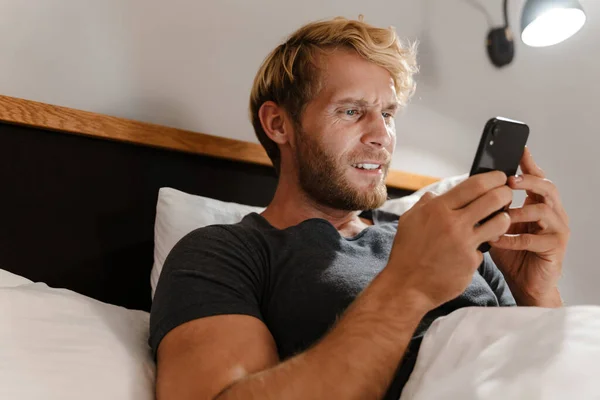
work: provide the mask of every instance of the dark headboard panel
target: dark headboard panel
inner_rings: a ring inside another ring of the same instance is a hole
[[[51,286],[67,288],[102,301],[134,309],[150,310],[149,276],[153,261],[153,239],[156,202],[159,188],[168,186],[187,192],[223,200],[259,206],[267,205],[275,190],[276,177],[271,167],[252,162],[235,161],[204,155],[147,145],[129,143],[84,135],[60,132],[39,126],[16,124],[5,117],[0,124],[0,267],[36,281],[42,281]],[[414,188],[407,189],[390,187],[390,197],[398,197],[412,192]],[[0,97],[0,118],[3,111]]]
[[[103,301],[131,308],[148,310],[150,306],[149,274],[153,261],[153,231],[158,188],[166,186],[227,201],[233,201],[256,205],[266,205],[274,190],[276,179],[269,166],[252,165],[171,151],[5,124],[0,124],[0,179],[2,183],[0,201],[0,268],[15,272],[35,281],[42,281],[51,286],[64,287]]]

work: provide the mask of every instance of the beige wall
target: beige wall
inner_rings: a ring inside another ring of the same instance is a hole
[[[422,71],[416,96],[398,124],[399,140],[393,167],[421,173],[446,176],[468,171],[483,123],[491,116],[501,115],[529,122],[532,132],[529,144],[538,161],[561,190],[572,221],[572,241],[567,258],[562,288],[568,303],[600,303],[600,267],[596,267],[597,204],[600,193],[597,158],[600,135],[595,115],[600,99],[598,43],[600,39],[600,2],[593,0],[582,1],[590,21],[579,35],[560,45],[545,49],[531,49],[518,44],[516,62],[505,70],[496,70],[487,60],[483,46],[489,20],[501,22],[501,1],[483,0],[326,1],[228,0],[201,1],[183,0],[39,0],[17,1],[0,0],[0,93],[35,100],[246,140],[256,141],[247,117],[247,100],[253,76],[264,56],[294,29],[307,21],[339,15],[354,17],[363,12],[368,22],[385,26],[394,25],[402,36],[419,39]],[[512,0],[511,20],[516,23],[522,0]],[[485,5],[488,17],[471,5],[478,2]]]

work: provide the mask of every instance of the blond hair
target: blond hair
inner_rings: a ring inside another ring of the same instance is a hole
[[[327,49],[343,48],[353,50],[365,59],[388,70],[394,82],[398,100],[401,105],[406,105],[415,89],[415,82],[413,76],[417,71],[415,43],[404,45],[397,36],[394,28],[378,28],[363,22],[362,14],[358,20],[351,20],[341,17],[307,24],[292,34],[287,40],[272,51],[263,62],[256,75],[250,97],[250,116],[256,135],[272,161],[277,173],[280,165],[280,152],[277,144],[269,138],[262,127],[258,114],[259,109],[264,102],[272,101],[285,109],[294,123],[299,126],[301,117],[306,105],[317,95],[320,88],[319,70],[314,58],[317,52]]]

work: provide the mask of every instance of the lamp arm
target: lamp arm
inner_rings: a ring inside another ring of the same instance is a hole
[[[504,20],[504,27],[505,29],[509,27],[508,12],[508,0],[504,0],[503,2]]]

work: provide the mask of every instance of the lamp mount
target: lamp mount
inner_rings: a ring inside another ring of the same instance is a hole
[[[504,24],[502,27],[494,28],[489,31],[486,44],[488,54],[493,64],[499,68],[503,67],[509,64],[513,61],[515,53],[514,39],[508,23],[508,0],[503,0]]]

